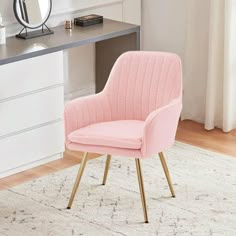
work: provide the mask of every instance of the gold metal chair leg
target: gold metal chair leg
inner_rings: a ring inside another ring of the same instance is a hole
[[[80,166],[77,176],[73,189],[71,195],[69,203],[67,209],[71,209],[72,203],[73,205],[74,198],[75,196],[80,183],[80,181],[82,177],[87,161],[88,157],[88,152],[87,152],[83,154],[85,155],[84,156],[80,165]]]
[[[105,168],[103,180],[102,185],[105,185],[106,183],[108,173],[110,165],[112,155],[111,157],[111,155],[107,155],[106,165]]]
[[[135,159],[137,172],[138,179],[140,192],[141,196],[142,205],[144,214],[145,223],[148,223],[148,218],[147,209],[145,195],[143,180],[141,168],[140,161],[139,159]]]
[[[165,175],[170,189],[172,196],[173,197],[175,197],[175,194],[171,179],[169,172],[164,156],[165,155],[161,152],[162,153],[159,153],[160,160],[162,164],[162,166],[164,170]]]

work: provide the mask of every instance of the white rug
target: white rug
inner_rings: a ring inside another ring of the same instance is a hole
[[[79,191],[71,210],[66,209],[67,204],[77,172],[78,166],[73,167],[7,190],[0,191],[0,235],[15,236],[47,236],[92,235],[101,236],[119,235],[138,236],[187,236],[191,235],[202,236],[236,236],[236,159],[184,144],[178,143],[166,153],[167,161],[173,181],[177,197],[171,199],[168,187],[159,159],[156,157],[142,161],[143,172],[150,224],[143,224],[143,216],[136,174],[135,163],[133,159],[122,157],[112,159],[106,187],[101,185],[105,162],[105,158],[100,158],[89,162],[83,177]]]

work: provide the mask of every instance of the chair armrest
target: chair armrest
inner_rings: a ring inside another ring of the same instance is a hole
[[[68,142],[68,135],[72,132],[83,127],[100,122],[103,122],[111,120],[111,111],[109,101],[105,93],[101,92],[101,93],[89,96],[76,99],[71,101],[66,104],[64,112],[65,131],[66,143]]]
[[[141,150],[144,157],[149,157],[153,155],[163,151],[168,148],[172,146],[175,140],[176,133],[179,119],[182,108],[182,103],[180,99],[174,99],[171,103],[152,112],[147,118],[145,122],[144,128],[143,139],[143,144]]]

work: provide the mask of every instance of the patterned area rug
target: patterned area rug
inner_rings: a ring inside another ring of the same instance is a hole
[[[47,236],[92,235],[101,236],[119,235],[138,236],[187,236],[191,235],[202,236],[236,236],[236,159],[177,142],[174,147],[166,152],[167,161],[173,181],[177,197],[175,199],[171,198],[167,183],[158,157],[155,157],[142,161],[143,172],[150,224],[144,224],[134,159],[122,157],[112,159],[106,187],[101,185],[105,162],[105,158],[91,160],[88,164],[72,209],[68,211],[66,208],[73,184],[78,170],[78,166],[70,168],[7,190],[0,191],[0,235],[15,236]]]

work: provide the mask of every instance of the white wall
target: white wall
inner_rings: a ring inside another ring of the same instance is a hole
[[[142,18],[143,24],[143,48],[146,50],[152,50],[173,52],[178,54],[181,58],[183,63],[183,101],[184,107],[182,113],[182,119],[192,119],[203,123],[205,114],[205,104],[206,82],[208,59],[207,55],[208,47],[208,36],[209,0],[143,0],[143,14]],[[194,16],[191,8],[196,8],[195,14]],[[189,61],[195,66],[187,66]],[[193,37],[198,40],[191,40],[191,37]],[[193,52],[195,56],[191,53]]]
[[[186,32],[186,28],[187,22],[186,20],[187,16],[188,0],[145,0],[142,2],[143,6],[143,12],[142,18],[143,30],[142,34],[143,38],[143,49],[146,50],[167,51],[176,53],[181,56],[182,60],[184,57],[184,48]]]
[[[134,24],[141,25],[142,5],[143,0],[124,0],[123,3],[123,21],[126,22]]]
[[[66,19],[73,19],[74,17],[93,13],[102,15],[107,18],[137,24],[141,24],[141,0],[66,0],[53,0],[53,7],[52,14],[47,24],[50,28],[51,27],[63,24]],[[95,49],[93,44],[68,50],[64,52],[65,70],[65,88],[66,98],[71,98],[94,93],[95,89]],[[22,27],[16,21],[13,13],[12,4],[13,1],[5,0],[0,0],[0,12],[2,15],[4,24],[7,26],[7,35],[10,36],[19,32]]]
[[[54,26],[63,23],[63,20],[68,17],[74,15],[72,14],[77,14],[82,11],[89,9],[94,9],[106,6],[114,5],[119,4],[123,4],[123,2],[129,1],[131,0],[66,0],[68,1],[62,0],[52,0],[53,4],[53,7],[51,16],[48,24],[52,26]],[[13,12],[13,0],[12,1],[6,0],[1,0],[0,3],[0,13],[2,14],[3,20],[5,25],[9,27],[7,29],[9,35],[14,34],[17,29],[21,29],[21,27],[16,21]]]

